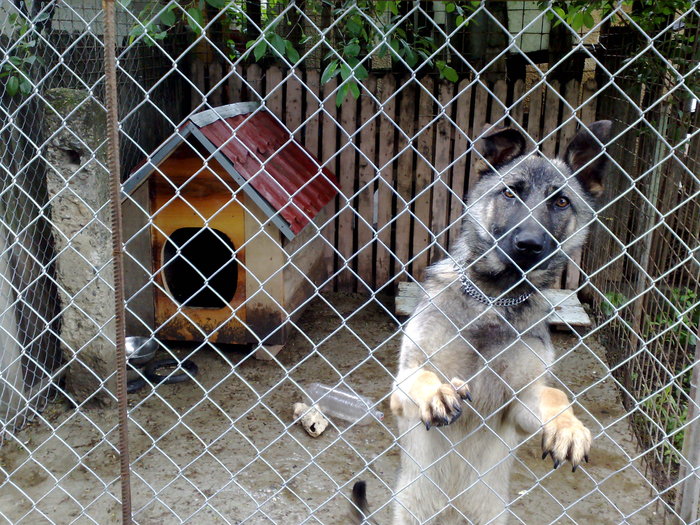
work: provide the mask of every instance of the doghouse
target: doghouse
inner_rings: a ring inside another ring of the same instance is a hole
[[[166,340],[206,341],[232,344],[261,343],[269,346],[284,345],[289,332],[289,320],[299,316],[307,299],[327,276],[324,245],[318,229],[325,217],[324,208],[338,193],[336,177],[298,144],[275,118],[256,103],[236,103],[192,115],[176,134],[160,146],[123,184],[123,198],[147,187],[150,221],[150,262],[152,266],[155,335]]]

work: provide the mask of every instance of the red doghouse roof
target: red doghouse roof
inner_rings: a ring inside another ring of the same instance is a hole
[[[300,232],[339,191],[336,176],[329,170],[321,167],[317,159],[296,142],[287,130],[269,113],[256,103],[237,103],[208,110],[191,116],[180,129],[178,133],[165,142],[123,183],[123,194],[130,194],[145,181],[170,154],[190,136],[197,139],[271,219],[290,240]]]

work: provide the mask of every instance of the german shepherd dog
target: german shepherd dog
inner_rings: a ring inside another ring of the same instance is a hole
[[[538,291],[550,285],[574,252],[582,246],[594,216],[593,204],[600,194],[607,159],[602,146],[609,140],[611,121],[598,121],[578,132],[559,159],[548,159],[535,152],[525,153],[526,140],[517,129],[499,129],[482,139],[479,150],[484,160],[476,186],[470,191],[461,233],[448,258],[430,267],[423,285],[426,295],[405,327],[391,407],[398,420],[401,451],[401,464],[395,491],[394,525],[423,524],[505,524],[508,518],[509,482],[514,451],[523,438],[542,430],[542,459],[551,456],[555,468],[568,460],[575,471],[582,461],[587,461],[592,435],[575,415],[565,392],[546,386],[554,354],[546,322],[551,306]],[[354,487],[351,521],[361,523],[368,512],[363,481]]]

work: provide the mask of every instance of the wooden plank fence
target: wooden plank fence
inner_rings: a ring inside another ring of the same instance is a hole
[[[480,83],[466,77],[456,84],[431,77],[414,78],[374,73],[363,83],[358,101],[349,96],[338,109],[335,104],[336,80],[321,86],[319,71],[284,70],[276,66],[262,69],[257,65],[240,66],[231,71],[209,67],[205,78],[201,64],[192,69],[212,105],[250,100],[264,101],[269,111],[275,114],[310,152],[337,174],[342,193],[333,205],[332,218],[322,232],[327,241],[328,268],[333,278],[326,287],[346,291],[392,291],[398,281],[421,279],[427,265],[444,257],[459,231],[464,196],[475,182],[473,142],[487,124],[509,125],[516,121],[540,146],[545,155],[557,155],[574,134],[578,123],[571,118],[574,113],[585,122],[594,121],[597,87],[594,80],[572,79],[562,84],[556,80],[529,88],[523,80]],[[573,288],[578,283],[578,261],[572,263],[561,283]],[[202,105],[202,97],[193,97],[193,110]]]

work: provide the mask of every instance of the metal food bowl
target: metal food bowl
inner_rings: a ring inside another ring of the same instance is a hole
[[[153,359],[158,347],[158,343],[156,339],[136,336],[129,336],[125,338],[125,344],[126,356],[129,364],[136,365],[141,365],[146,363]]]

